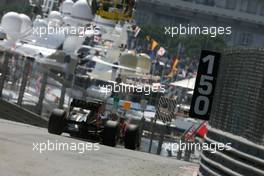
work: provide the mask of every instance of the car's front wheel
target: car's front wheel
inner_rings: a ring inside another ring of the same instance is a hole
[[[48,132],[52,134],[54,134],[61,135],[66,125],[66,112],[63,110],[59,109],[55,109],[50,116],[48,126]]]

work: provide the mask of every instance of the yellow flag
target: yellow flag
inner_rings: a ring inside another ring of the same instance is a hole
[[[158,42],[156,40],[152,39],[151,40],[151,48],[152,52],[158,45]]]
[[[177,65],[179,64],[179,60],[180,59],[176,58],[174,60],[170,74],[167,76],[172,77],[177,73]]]

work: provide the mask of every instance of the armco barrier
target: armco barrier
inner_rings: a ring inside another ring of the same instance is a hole
[[[47,119],[46,119],[19,106],[15,104],[8,102],[4,100],[0,99],[0,118],[23,123],[40,127],[47,127]]]

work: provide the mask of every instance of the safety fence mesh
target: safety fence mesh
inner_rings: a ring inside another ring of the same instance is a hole
[[[245,138],[260,145],[264,145],[264,49],[237,49],[227,51],[222,55],[217,84],[214,97],[214,101],[211,113],[211,119],[209,123],[213,127]]]

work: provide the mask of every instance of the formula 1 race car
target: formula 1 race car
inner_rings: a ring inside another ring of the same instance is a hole
[[[124,125],[124,120],[118,118],[114,118],[110,119],[104,118],[100,115],[103,111],[105,106],[104,103],[99,100],[92,100],[87,102],[82,100],[73,99],[70,105],[68,112],[64,110],[59,109],[55,109],[50,116],[48,127],[48,133],[60,135],[64,132],[69,133],[73,137],[95,140],[105,145],[114,147],[121,140],[124,144],[125,148],[133,150],[137,149],[139,145],[139,130],[137,125],[129,124]]]

